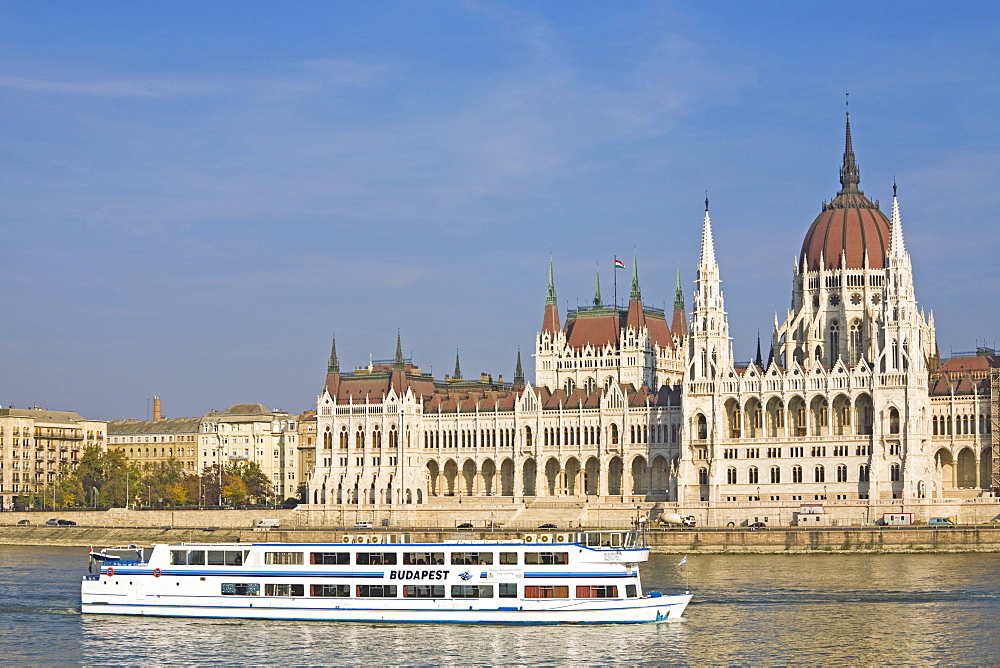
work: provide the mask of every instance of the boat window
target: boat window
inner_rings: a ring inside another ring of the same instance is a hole
[[[632,584],[628,584],[626,587],[626,596],[630,598],[638,596],[637,595],[636,585]]]
[[[404,585],[403,590],[404,598],[444,598],[444,594],[445,590],[444,585]]]
[[[403,552],[403,565],[445,565],[444,552]]]
[[[395,598],[397,595],[397,589],[396,585],[356,585],[357,597],[388,598]]]
[[[221,583],[221,593],[224,595],[249,596],[256,596],[260,594],[260,585],[257,583]]]
[[[265,556],[264,563],[275,565],[302,565],[304,561],[303,553],[299,552],[265,552]]]
[[[232,565],[239,566],[243,564],[244,560],[244,552],[240,550],[207,550],[207,565]]]
[[[397,556],[395,552],[358,552],[356,556],[356,565],[393,565],[397,563]]]
[[[499,598],[518,598],[517,583],[499,583],[498,588]]]
[[[491,565],[494,563],[494,556],[492,552],[455,552],[451,554],[451,565],[480,565],[478,564]]]
[[[451,590],[451,598],[458,598],[467,599],[478,598],[493,598],[493,585],[452,585]]]
[[[593,586],[581,585],[576,587],[576,598],[618,598],[617,586],[610,585],[602,586]]]
[[[170,563],[173,565],[205,565],[205,552],[202,550],[171,550],[170,557]]]
[[[316,597],[350,597],[350,587],[346,584],[314,584],[310,586],[310,595]]]
[[[524,588],[524,598],[569,598],[569,590],[568,586],[538,585],[533,586],[527,584]]]
[[[265,596],[304,596],[304,584],[265,584]]]
[[[567,552],[525,552],[525,565],[564,565],[569,563]]]
[[[327,565],[350,565],[350,552],[329,552],[327,553],[310,553],[310,564]]]
[[[519,563],[518,558],[518,552],[500,552],[499,557],[499,565],[516,565]]]

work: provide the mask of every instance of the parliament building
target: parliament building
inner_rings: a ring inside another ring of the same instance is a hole
[[[707,199],[692,304],[687,310],[679,275],[672,313],[643,304],[637,257],[632,260],[628,307],[604,304],[598,280],[592,303],[560,314],[551,259],[542,322],[534,344],[534,381],[526,379],[518,352],[512,383],[486,376],[464,380],[457,356],[454,374],[438,381],[403,357],[399,336],[394,357],[342,374],[334,341],[323,390],[317,401],[315,465],[309,477],[306,503],[312,508],[362,506],[398,507],[492,498],[498,503],[573,500],[585,503],[652,503],[681,508],[851,502],[855,507],[902,500],[970,498],[992,494],[1000,484],[996,425],[1000,362],[991,349],[939,359],[933,318],[918,304],[895,184],[888,216],[861,189],[848,116],[839,191],[822,209],[806,232],[792,276],[791,306],[783,322],[775,321],[769,348],[748,363],[734,360]]]

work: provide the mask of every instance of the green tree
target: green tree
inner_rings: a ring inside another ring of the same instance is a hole
[[[272,496],[272,485],[257,463],[250,461],[238,461],[226,467],[226,474],[240,479],[243,485],[244,495],[242,500],[230,499],[237,504],[248,502],[263,504],[271,500]]]

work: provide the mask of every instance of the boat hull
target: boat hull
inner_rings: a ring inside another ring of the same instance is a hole
[[[86,614],[103,614],[180,617],[267,619],[355,622],[493,624],[523,625],[652,623],[679,620],[691,598],[690,593],[678,595],[618,600],[602,600],[601,605],[575,601],[547,607],[534,607],[537,601],[510,601],[514,605],[488,609],[467,605],[459,607],[451,600],[425,606],[404,608],[375,608],[355,607],[348,604],[337,607],[308,606],[305,602],[256,602],[251,605],[235,606],[229,601],[185,601],[183,597],[169,601],[158,600],[154,603],[95,601],[81,603],[81,611]]]

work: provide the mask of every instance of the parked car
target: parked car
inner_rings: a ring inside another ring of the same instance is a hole
[[[27,519],[22,519],[17,522],[18,525],[29,525],[32,523]]]
[[[462,529],[472,529],[474,525],[470,522],[465,522],[458,525],[457,528]]]
[[[957,517],[953,516],[949,517],[932,517],[928,519],[928,526],[956,526],[957,522]]]
[[[59,522],[59,520],[55,518],[51,518],[44,523],[47,525],[54,526],[58,526]]]
[[[765,522],[753,522],[748,525],[748,529],[752,531],[755,530],[762,530],[767,528]]]
[[[76,526],[77,524],[75,521],[66,519],[58,519],[56,523],[60,526]]]
[[[539,529],[554,529],[558,527],[554,524],[550,523],[546,523],[539,526]]]

